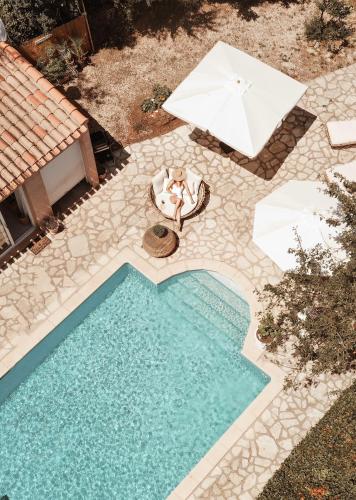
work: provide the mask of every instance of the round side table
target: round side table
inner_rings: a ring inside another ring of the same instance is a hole
[[[178,244],[178,237],[176,233],[170,229],[164,226],[157,225],[153,226],[146,230],[143,237],[143,247],[148,254],[154,257],[158,258],[167,257],[173,253],[176,249]]]

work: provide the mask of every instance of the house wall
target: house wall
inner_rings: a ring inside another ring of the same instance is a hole
[[[91,140],[88,128],[82,134],[79,140],[81,151],[83,157],[85,168],[85,174],[87,182],[93,186],[93,187],[97,187],[99,185],[99,181],[98,174],[91,141]]]
[[[32,220],[33,218],[34,223],[39,225],[43,220],[45,218],[53,214],[52,210],[45,187],[40,172],[38,172],[31,176],[23,185],[23,190],[26,197],[27,203],[30,209],[31,215]]]
[[[96,187],[99,183],[98,175],[88,128],[83,128],[80,138],[39,171],[31,176],[23,185],[16,190],[15,194],[19,208],[30,216],[32,224],[37,225],[41,225],[43,219],[53,214],[52,205],[62,197],[84,178],[92,185]],[[1,224],[0,219],[0,247],[9,241],[5,229]]]
[[[81,150],[80,143],[77,141],[69,147],[53,160],[44,167],[40,171],[47,193],[50,205],[52,205],[61,198],[85,177],[85,169],[84,162]]]

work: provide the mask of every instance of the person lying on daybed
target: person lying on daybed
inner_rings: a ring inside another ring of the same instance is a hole
[[[177,223],[179,232],[181,229],[181,211],[184,204],[183,196],[183,192],[185,189],[190,198],[192,204],[194,204],[193,198],[186,181],[186,175],[184,169],[175,169],[172,175],[173,177],[168,184],[166,188],[168,192],[172,194],[170,201],[175,205],[174,218]]]

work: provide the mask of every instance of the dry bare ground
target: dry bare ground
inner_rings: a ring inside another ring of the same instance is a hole
[[[219,40],[227,42],[302,81],[307,81],[320,75],[356,61],[356,38],[354,34],[348,47],[344,47],[338,54],[331,53],[325,46],[305,41],[304,33],[305,20],[310,18],[315,7],[313,2],[298,3],[291,1],[278,2],[258,0],[252,1],[243,0],[234,5],[227,3],[204,4],[198,11],[189,14],[166,12],[162,16],[158,8],[147,13],[139,20],[134,38],[128,46],[100,49],[91,59],[91,63],[82,72],[77,80],[70,84],[78,87],[81,96],[77,101],[116,140],[124,145],[162,133],[180,124],[162,111],[148,116],[141,112],[139,105],[145,97],[150,97],[154,83],[166,84],[173,89],[194,67],[209,49]],[[355,9],[350,20],[355,27],[356,14]],[[356,0],[351,0],[356,7]]]

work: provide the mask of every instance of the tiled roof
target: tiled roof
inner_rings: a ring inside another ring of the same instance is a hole
[[[0,42],[0,201],[5,198],[28,178],[44,166],[76,140],[86,129],[85,125],[87,120],[53,85],[16,50],[5,42]]]

